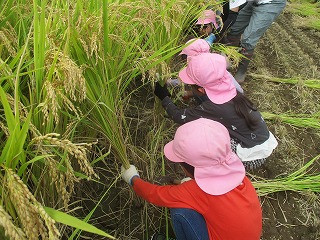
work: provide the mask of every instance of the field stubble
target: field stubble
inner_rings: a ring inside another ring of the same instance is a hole
[[[319,79],[320,53],[319,31],[300,29],[293,25],[291,14],[285,13],[280,16],[259,42],[251,69],[252,73],[281,78],[295,78],[308,79],[312,78]],[[319,215],[320,207],[319,195],[313,194],[300,195],[292,192],[281,192],[261,198],[263,207],[263,218],[264,226],[262,240],[301,239],[320,239],[320,219]],[[279,145],[265,166],[265,167],[253,173],[268,178],[273,178],[286,175],[299,168],[307,161],[319,154],[320,144],[319,130],[303,129],[290,126],[278,121],[268,122],[268,125],[279,141]],[[246,92],[258,105],[261,112],[301,114],[317,114],[320,110],[319,100],[320,92],[297,84],[293,85],[275,83],[253,77],[249,77],[244,86]],[[314,163],[314,171],[319,172],[320,168],[319,163]]]

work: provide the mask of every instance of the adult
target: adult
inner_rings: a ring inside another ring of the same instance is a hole
[[[235,75],[235,79],[240,83],[241,83],[245,80],[247,69],[254,52],[254,50],[259,40],[263,35],[266,31],[276,19],[286,6],[286,0],[256,0],[252,1],[247,1],[247,3],[239,12],[235,22],[231,27],[229,32],[227,36],[227,42],[232,45],[238,46],[239,42],[242,49],[241,52],[246,58],[243,58],[238,67],[237,71]]]

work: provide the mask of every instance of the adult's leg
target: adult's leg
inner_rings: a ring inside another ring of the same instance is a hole
[[[253,5],[252,15],[248,24],[243,33],[241,41],[241,46],[248,51],[253,50],[262,36],[275,20],[283,10],[286,4],[286,0],[274,0],[270,3],[257,5]]]
[[[236,40],[240,40],[241,35],[245,30],[245,29],[248,25],[250,21],[253,9],[253,2],[248,2],[239,12],[235,23],[231,26],[230,30],[227,36],[227,39],[229,42],[236,39]]]
[[[253,55],[254,50],[259,40],[266,31],[280,14],[284,8],[286,4],[286,0],[274,0],[270,3],[257,5],[253,3],[253,9],[251,18],[248,25],[245,29],[242,35],[241,41],[242,53],[246,58],[242,59],[240,63],[236,74],[235,75],[235,79],[240,83],[244,81],[246,76],[247,69]]]
[[[173,208],[171,209],[170,210],[173,227],[177,240],[209,240],[209,237],[206,223],[202,215],[195,211],[195,210],[183,208]]]

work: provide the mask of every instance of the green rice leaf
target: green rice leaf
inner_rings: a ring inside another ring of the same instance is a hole
[[[45,158],[47,157],[51,157],[55,155],[43,155],[41,156],[37,156],[25,163],[21,165],[21,167],[19,169],[17,174],[21,177],[21,176],[25,171],[28,166],[29,165],[35,162],[40,161]]]
[[[113,239],[117,239],[116,238],[101,230],[92,225],[85,222],[81,220],[66,213],[48,207],[44,207],[45,210],[50,217],[56,221],[63,224],[76,228],[92,233]]]
[[[0,87],[0,97],[2,104],[4,108],[5,115],[7,123],[10,133],[12,133],[15,128],[16,124],[14,115],[7,99],[6,94],[1,86]]]

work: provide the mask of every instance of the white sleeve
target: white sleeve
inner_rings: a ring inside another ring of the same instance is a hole
[[[229,7],[230,9],[238,7],[246,2],[246,0],[230,0],[229,5]]]

